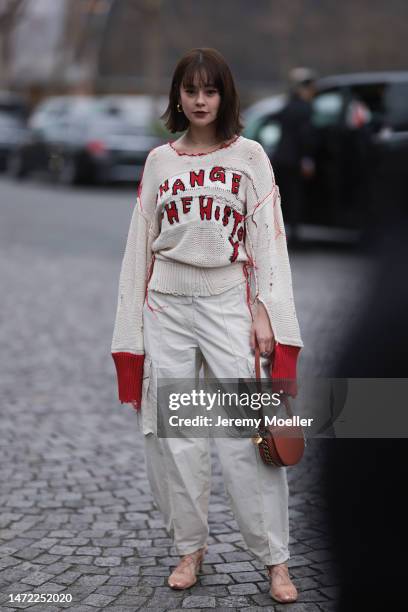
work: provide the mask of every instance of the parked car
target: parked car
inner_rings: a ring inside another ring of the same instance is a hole
[[[26,120],[29,114],[29,104],[27,96],[23,94],[6,90],[0,90],[0,112],[5,113],[11,116],[15,117],[23,121]]]
[[[408,160],[408,72],[372,72],[335,75],[319,79],[317,83],[317,94],[313,101],[313,122],[318,134],[318,146],[315,177],[305,182],[305,204],[302,214],[302,223],[354,229],[360,229],[367,221],[385,203],[383,199],[392,188],[393,198],[400,199],[401,205],[408,200],[407,187],[403,169]],[[259,101],[244,112],[245,126],[244,135],[260,142],[268,153],[273,164],[274,155],[280,136],[279,115],[288,97],[283,94]]]
[[[63,168],[68,162],[68,169],[73,164],[78,170],[82,167],[84,175],[94,182],[140,181],[144,164],[149,151],[163,142],[163,136],[155,132],[154,123],[158,116],[165,110],[166,98],[158,98],[156,107],[150,95],[113,95],[102,97],[97,101],[95,111],[84,126],[76,125],[78,131],[76,135],[72,134],[72,138],[61,143],[58,151],[63,161]]]
[[[76,95],[70,96],[53,96],[40,103],[28,119],[28,128],[24,140],[12,152],[7,161],[7,169],[9,174],[15,178],[21,179],[32,173],[42,172],[54,174],[57,170],[53,152],[55,144],[70,136],[69,130],[73,122],[79,122],[90,116],[92,110],[95,106],[95,100],[92,96]]]
[[[7,160],[11,153],[24,141],[26,133],[26,125],[24,119],[17,114],[11,113],[7,111],[0,110],[0,170],[4,170],[6,168]]]
[[[28,102],[24,95],[12,91],[0,90],[0,170],[5,170],[7,159],[10,153],[23,140],[26,127],[25,125],[28,114]]]
[[[65,97],[47,101],[30,119],[31,140],[23,146],[10,164],[10,173],[21,177],[36,169],[44,169],[57,181],[66,184],[93,182],[139,181],[147,155],[152,148],[163,142],[163,137],[154,131],[154,118],[164,111],[165,98],[159,99],[157,108],[150,96],[133,96],[120,95],[80,98]]]

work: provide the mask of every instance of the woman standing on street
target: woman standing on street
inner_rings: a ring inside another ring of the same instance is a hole
[[[262,378],[285,380],[284,392],[296,396],[296,362],[302,344],[293,296],[291,274],[279,193],[269,159],[260,143],[241,136],[240,104],[231,72],[220,52],[208,47],[189,51],[177,64],[171,86],[168,108],[163,116],[171,133],[184,132],[179,139],[151,149],[146,161],[131,221],[120,276],[118,301],[112,347],[118,379],[119,401],[132,404],[142,417],[147,473],[154,500],[182,559],[167,581],[172,588],[185,589],[195,584],[207,548],[208,526],[207,519],[211,477],[209,438],[158,438],[157,433],[158,412],[164,409],[157,400],[157,377],[195,379],[202,364],[216,378],[255,378],[254,349],[257,341],[262,355]],[[225,485],[235,517],[248,548],[268,570],[272,597],[283,603],[297,600],[297,592],[287,569],[289,533],[287,468],[266,466],[250,438],[215,438]]]

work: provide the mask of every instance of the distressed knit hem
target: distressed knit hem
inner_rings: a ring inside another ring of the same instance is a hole
[[[284,392],[296,398],[298,392],[297,379],[297,363],[298,357],[301,347],[287,345],[276,342],[274,352],[271,368],[272,388],[273,392]]]
[[[221,293],[244,281],[245,279],[242,262],[233,263],[226,266],[211,268],[207,268],[199,267],[176,261],[166,261],[156,256],[154,262],[153,271],[148,286],[149,289],[156,290],[165,293],[169,293],[183,295],[188,295],[207,296]]]
[[[144,359],[146,355],[137,355],[125,352],[112,353],[112,357],[116,366],[118,385],[119,400],[123,403],[134,403],[137,410],[141,409],[143,374]]]

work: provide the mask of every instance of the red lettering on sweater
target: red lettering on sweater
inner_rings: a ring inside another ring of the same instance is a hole
[[[189,215],[189,217],[195,216],[199,212],[198,219],[202,222],[217,221],[230,230],[226,237],[233,250],[229,258],[232,263],[239,257],[239,246],[245,239],[245,215],[240,212],[233,207],[222,203],[223,198],[217,202],[216,196],[204,195],[199,193],[195,196],[182,196],[163,205],[164,210],[161,214],[161,219],[166,215],[169,225],[180,222],[179,216]],[[209,169],[192,170],[164,181],[159,190],[158,197],[170,191],[173,196],[177,196],[181,192],[198,187],[208,189],[211,194],[212,184],[219,183],[218,190],[226,190],[237,196],[241,185],[242,174],[233,171],[221,166],[214,166]],[[194,206],[199,207],[194,216],[191,212],[195,210]],[[194,198],[198,202],[194,205]]]
[[[229,259],[232,263],[233,262],[237,259],[238,255],[239,245],[239,241],[234,241],[230,235],[228,239],[233,248],[233,252]]]
[[[223,167],[214,166],[211,170],[209,175],[209,179],[213,182],[219,181],[225,184],[225,171]]]
[[[236,260],[239,254],[239,245],[245,238],[245,227],[244,223],[245,215],[239,212],[230,206],[226,205],[222,208],[218,203],[213,206],[214,200],[213,196],[199,195],[198,202],[200,217],[201,222],[216,220],[221,221],[225,227],[233,221],[231,233],[228,236],[228,240],[232,247],[233,251],[229,259],[232,263]],[[164,206],[169,223],[173,225],[175,220],[179,224],[179,211],[175,200]],[[180,198],[181,202],[180,210],[185,214],[190,213],[192,204],[193,196],[185,196]],[[166,213],[162,212],[161,218]]]
[[[197,184],[199,186],[203,186],[204,184],[204,171],[203,169],[199,171],[190,171],[190,186],[193,187]]]
[[[181,197],[182,207],[183,213],[187,213],[190,212],[190,208],[192,203],[192,196],[184,196],[186,197]]]
[[[231,207],[227,206],[225,206],[224,209],[224,214],[222,218],[222,222],[225,227],[229,222],[229,218],[231,214]]]
[[[202,221],[205,217],[207,220],[211,220],[213,199],[212,197],[207,197],[207,204],[204,204],[204,200],[207,196],[199,196],[199,199],[200,217]]]
[[[234,209],[233,211],[234,225],[233,229],[231,233],[231,236],[234,236],[235,233],[238,225],[244,218],[244,215],[240,213]]]
[[[160,185],[159,189],[159,193],[161,197],[163,194],[169,190],[169,180],[167,179]]]
[[[239,191],[240,181],[242,177],[242,175],[237,173],[233,173],[232,176],[232,185],[231,192],[234,194],[238,194]]]
[[[219,182],[226,186],[227,180],[227,172],[223,166],[215,166],[208,170],[207,181],[206,178],[206,171],[203,169],[189,171],[189,176],[187,180],[187,185],[179,176],[172,179],[167,179],[160,185],[158,193],[160,197],[169,190],[169,180],[172,181],[171,191],[172,195],[176,195],[180,191],[184,191],[189,188],[210,186],[213,183]],[[231,185],[230,190],[234,195],[238,195],[242,175],[235,172],[229,171],[231,178]]]
[[[174,195],[177,195],[178,190],[185,191],[185,186],[182,180],[178,178],[178,180],[177,178],[173,184],[172,191],[173,196]]]
[[[175,218],[178,223],[179,221],[178,212],[177,208],[176,203],[177,202],[173,201],[168,204],[165,205],[165,209],[167,213],[167,218],[170,224],[172,225],[174,221]]]

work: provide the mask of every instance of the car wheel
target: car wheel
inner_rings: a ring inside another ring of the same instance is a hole
[[[26,177],[28,173],[28,170],[23,157],[21,153],[17,152],[13,152],[8,155],[6,163],[6,171],[7,175],[14,179],[20,180]]]

